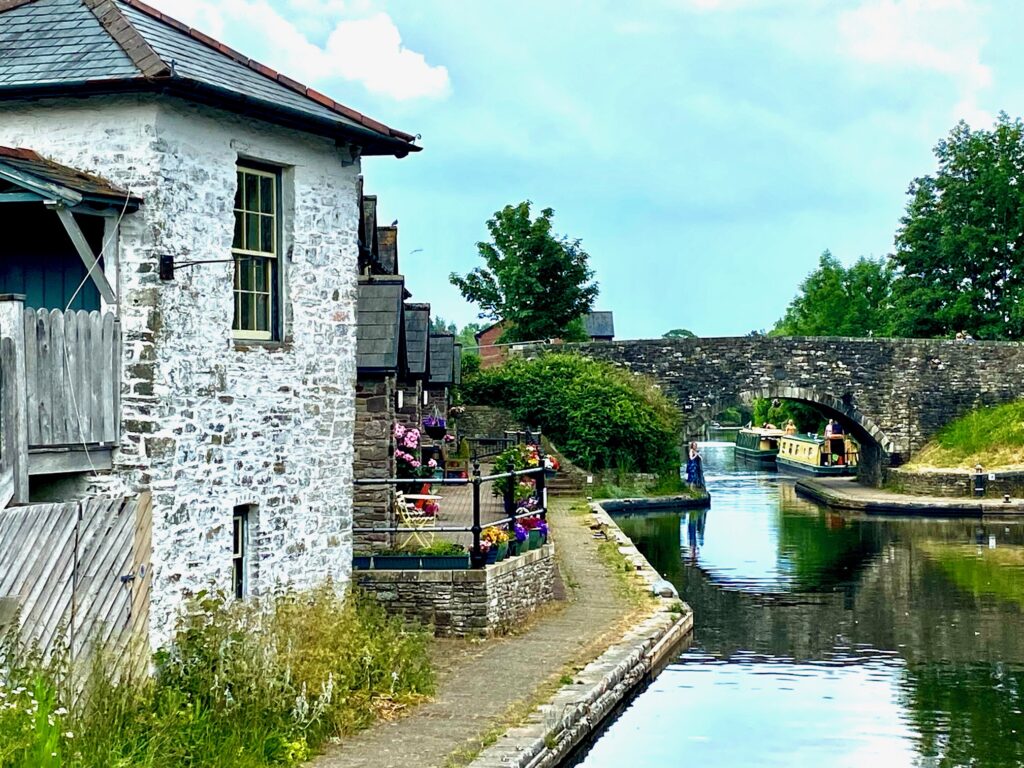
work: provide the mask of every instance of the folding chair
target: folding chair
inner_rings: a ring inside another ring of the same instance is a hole
[[[400,527],[418,529],[413,532],[405,534],[405,540],[398,542],[398,549],[409,547],[412,543],[420,547],[426,547],[433,544],[435,533],[432,529],[436,527],[436,516],[426,514],[413,503],[406,499],[405,494],[401,491],[396,491],[395,498],[395,512]]]

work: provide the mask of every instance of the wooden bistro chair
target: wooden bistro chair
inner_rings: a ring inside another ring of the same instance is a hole
[[[416,503],[428,500],[439,500],[440,496],[432,496],[428,499],[424,499],[422,495],[414,495],[415,499],[411,500],[400,490],[395,493],[395,515],[400,527],[418,529],[413,532],[404,534],[405,538],[397,542],[399,550],[414,545],[420,547],[426,547],[433,544],[435,535],[436,515],[426,515]]]

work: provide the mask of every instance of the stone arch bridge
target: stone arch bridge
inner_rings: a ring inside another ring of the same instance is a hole
[[[756,397],[787,399],[814,404],[840,420],[862,445],[862,478],[868,482],[881,483],[884,467],[902,464],[945,424],[975,406],[997,404],[1024,397],[1024,344],[997,342],[960,342],[942,340],[796,337],[727,337],[606,342],[566,345],[590,357],[610,361],[654,378],[666,394],[680,406],[685,438],[701,436],[708,421],[721,410]]]

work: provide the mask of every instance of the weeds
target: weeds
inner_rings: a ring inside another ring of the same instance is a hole
[[[0,646],[0,768],[175,768],[182,766],[249,768],[295,765],[331,738],[344,736],[433,692],[434,677],[427,660],[428,635],[387,617],[379,606],[356,593],[342,599],[329,584],[310,591],[285,593],[266,602],[241,602],[203,593],[190,602],[179,621],[172,643],[155,655],[155,676],[114,675],[114,656],[98,651],[84,677],[84,692],[69,713],[68,675],[60,663],[47,663],[10,633]]]

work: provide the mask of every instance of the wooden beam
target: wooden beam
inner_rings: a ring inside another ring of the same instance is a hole
[[[54,209],[64,226],[86,268],[88,273],[96,285],[104,301],[111,305],[117,304],[117,298],[111,286],[99,265],[85,236],[71,212],[66,207],[57,205]]]
[[[108,470],[112,468],[112,447],[79,447],[60,449],[29,449],[28,454],[28,476],[35,476],[84,472],[95,470]]]
[[[53,199],[68,205],[76,205],[82,202],[83,196],[78,192],[19,170],[0,161],[0,178],[28,191],[36,193],[47,199]]]
[[[14,203],[37,202],[43,202],[45,198],[37,194],[29,192],[10,192],[8,193],[0,193],[0,203]]]

